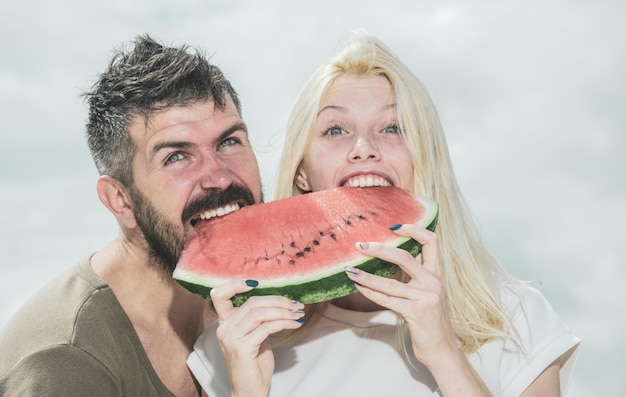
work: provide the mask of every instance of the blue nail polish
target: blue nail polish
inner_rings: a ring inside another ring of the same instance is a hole
[[[389,229],[393,231],[400,229],[402,225],[400,224],[394,224],[390,226]]]
[[[300,319],[296,319],[295,321],[301,324],[305,323],[307,321],[303,318],[298,318]]]
[[[255,287],[259,285],[258,281],[254,280],[246,280],[245,282],[247,286],[251,287]]]

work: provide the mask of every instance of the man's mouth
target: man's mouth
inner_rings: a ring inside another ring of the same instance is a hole
[[[224,206],[214,209],[212,209],[200,214],[199,217],[202,220],[206,220],[215,217],[225,215],[234,211],[236,211],[240,208],[238,203],[233,204]]]
[[[233,203],[227,205],[212,209],[206,211],[199,214],[191,219],[191,225],[195,227],[199,222],[213,218],[225,215],[238,210],[241,208],[239,203]]]
[[[393,184],[389,181],[381,176],[375,175],[359,175],[350,178],[344,182],[342,186],[357,187],[362,187],[385,186],[392,186]]]
[[[184,223],[189,222],[192,227],[196,227],[199,222],[202,222],[234,212],[244,207],[255,203],[255,198],[248,188],[243,186],[234,184],[223,190],[212,189],[202,197],[195,200],[185,207],[181,217]]]

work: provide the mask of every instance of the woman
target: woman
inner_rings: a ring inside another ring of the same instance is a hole
[[[347,276],[354,280],[359,293],[306,307],[277,296],[252,299],[235,309],[228,300],[236,293],[248,291],[255,282],[235,281],[215,289],[212,298],[220,321],[200,339],[188,363],[209,394],[255,395],[332,396],[363,395],[424,396],[558,396],[567,389],[575,363],[579,340],[569,332],[540,293],[509,276],[484,247],[464,203],[453,173],[445,139],[436,111],[425,89],[397,56],[375,38],[360,35],[312,75],[298,97],[288,123],[284,151],[279,165],[277,199],[338,186],[395,185],[440,203],[440,214],[436,234],[415,225],[394,225],[390,228],[423,244],[423,252],[415,259],[402,250],[372,242],[360,243],[356,249],[399,265],[402,270],[390,280],[353,269],[346,269]],[[228,373],[232,387],[219,379]],[[306,323],[297,320],[306,313]]]

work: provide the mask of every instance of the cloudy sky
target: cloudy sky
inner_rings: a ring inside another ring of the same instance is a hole
[[[383,40],[410,66],[432,94],[446,130],[459,181],[481,227],[485,239],[500,260],[517,277],[533,281],[584,343],[570,396],[612,396],[626,388],[623,337],[626,332],[626,267],[619,249],[626,237],[626,111],[626,30],[622,21],[626,3],[616,0],[441,1],[389,0],[383,2],[370,0],[298,2],[292,1],[123,0],[101,1],[60,0],[53,2],[25,0],[1,2],[0,8],[0,100],[3,152],[0,182],[0,328],[24,300],[48,280],[116,236],[117,224],[96,198],[96,174],[82,135],[87,110],[79,96],[105,67],[112,50],[145,32],[167,43],[200,45],[221,66],[238,89],[263,173],[267,198],[270,194],[286,116],[298,92],[312,71],[334,51],[348,30],[362,27]]]

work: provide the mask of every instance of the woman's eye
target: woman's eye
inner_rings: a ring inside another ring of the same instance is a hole
[[[397,125],[390,125],[392,126],[388,126],[383,129],[383,132],[387,134],[399,134],[400,131]]]
[[[176,152],[167,157],[165,164],[169,164],[177,162],[185,158],[183,154],[179,152]]]
[[[332,127],[327,130],[326,129],[325,135],[331,136],[335,136],[344,134],[344,130],[340,127]]]

